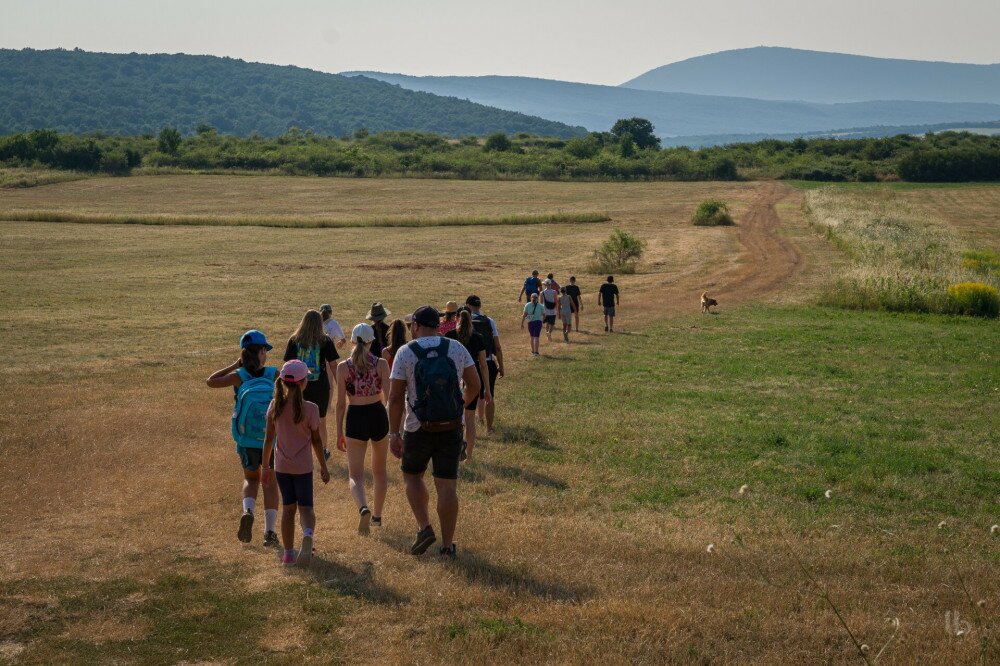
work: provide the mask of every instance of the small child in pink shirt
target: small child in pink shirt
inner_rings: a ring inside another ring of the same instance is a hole
[[[304,400],[303,393],[309,374],[309,367],[302,360],[291,360],[284,364],[275,383],[274,397],[267,411],[267,421],[262,460],[269,461],[273,447],[274,457],[274,475],[282,497],[281,537],[283,549],[282,563],[287,566],[295,564],[301,567],[308,566],[312,556],[315,522],[313,503],[313,455],[319,461],[323,484],[328,483],[330,478],[325,459],[320,431],[321,424],[318,405]],[[294,550],[294,519],[298,511],[303,533],[301,546],[297,557]],[[268,486],[271,481],[271,468],[264,466],[261,474],[263,485]]]

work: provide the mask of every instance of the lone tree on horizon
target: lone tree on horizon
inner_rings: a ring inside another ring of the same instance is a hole
[[[620,142],[628,135],[639,149],[654,148],[660,148],[660,140],[654,133],[654,127],[650,121],[646,119],[637,117],[626,119],[619,119],[611,129],[610,133],[616,142]]]

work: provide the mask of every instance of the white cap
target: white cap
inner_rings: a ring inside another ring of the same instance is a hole
[[[369,343],[373,341],[375,337],[375,333],[373,327],[366,323],[358,323],[353,329],[351,335],[351,341],[353,342],[359,339],[366,343]]]

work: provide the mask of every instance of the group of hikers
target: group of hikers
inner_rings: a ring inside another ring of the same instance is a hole
[[[358,511],[358,534],[368,535],[372,527],[380,527],[387,490],[386,462],[390,452],[401,461],[406,497],[419,529],[409,551],[416,556],[425,552],[438,538],[430,521],[428,489],[423,476],[431,464],[441,535],[440,556],[456,558],[454,536],[458,512],[456,485],[459,463],[473,458],[478,424],[494,430],[496,380],[504,376],[504,357],[496,321],[481,312],[481,298],[470,294],[462,306],[450,300],[441,311],[429,304],[387,324],[390,313],[380,302],[373,303],[365,318],[346,337],[329,304],[307,311],[286,344],[281,369],[266,364],[272,347],[262,330],[249,330],[240,337],[240,358],[207,378],[209,388],[233,388],[235,403],[230,427],[244,475],[238,539],[246,544],[252,540],[257,497],[262,491],[265,510],[263,545],[280,548],[283,565],[309,566],[314,551],[315,525],[313,482],[315,458],[323,484],[330,482],[327,413],[335,403],[335,448],[347,455],[349,489]],[[527,297],[520,326],[528,322],[532,354],[537,355],[541,328],[545,324],[550,341],[557,316],[562,322],[565,341],[582,311],[581,293],[574,276],[561,288],[551,273],[543,282],[535,270],[525,283],[518,298]],[[599,292],[598,304],[604,308],[605,330],[612,331],[619,294],[611,275]],[[365,483],[365,463],[370,445],[373,498],[369,506]],[[296,516],[303,532],[299,549],[294,549]],[[339,351],[349,343],[350,354],[341,361]],[[281,508],[280,538],[278,532],[279,493]]]

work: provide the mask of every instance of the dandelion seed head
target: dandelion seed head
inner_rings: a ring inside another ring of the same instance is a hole
[[[827,489],[824,494],[825,498],[829,499],[832,498],[833,493],[832,489]]]
[[[1000,533],[1000,525],[996,524],[995,524],[991,526],[990,530],[990,534],[993,535]]]

